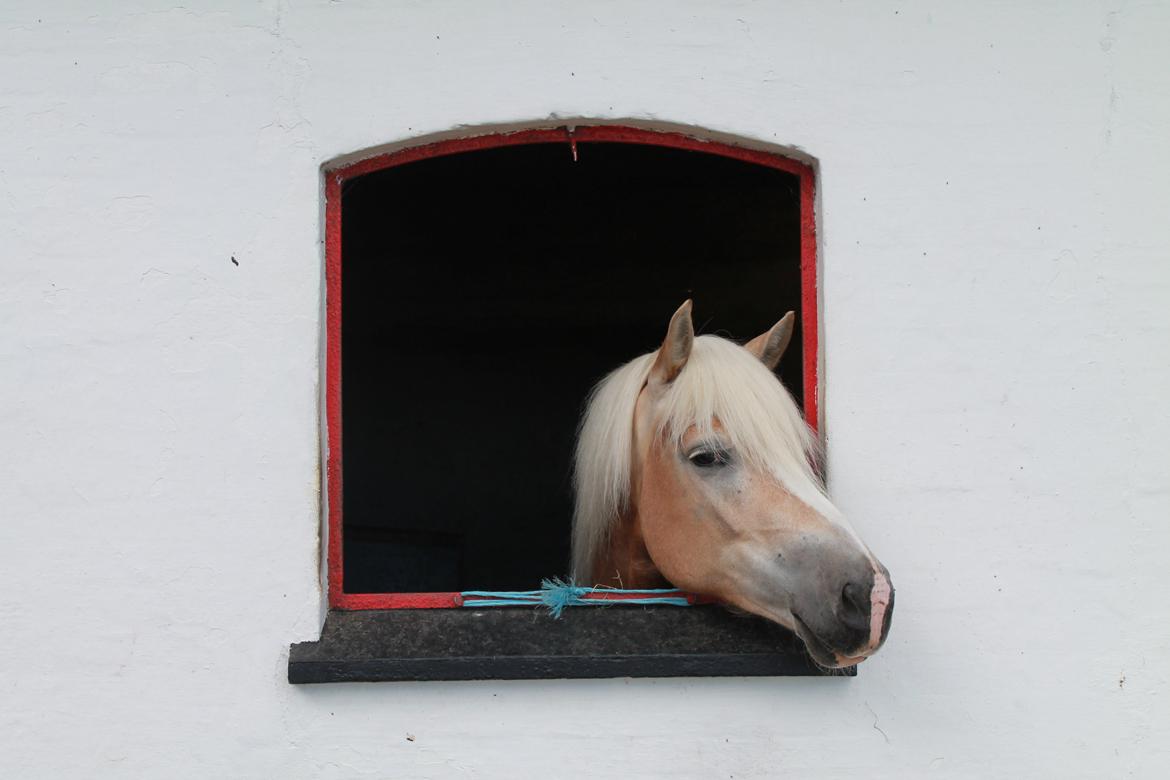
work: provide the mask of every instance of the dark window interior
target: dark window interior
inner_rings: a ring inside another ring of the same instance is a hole
[[[671,313],[688,297],[695,299],[695,330],[744,340],[764,331],[789,309],[799,311],[799,180],[789,173],[709,154],[636,144],[580,143],[577,163],[566,144],[534,144],[439,156],[378,171],[344,183],[342,203],[342,438],[345,591],[353,593],[525,589],[567,572],[571,510],[571,456],[579,413],[590,387],[611,369],[659,345]],[[800,403],[802,362],[799,328],[780,369],[782,379]]]

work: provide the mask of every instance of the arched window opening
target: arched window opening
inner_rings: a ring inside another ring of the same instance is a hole
[[[797,335],[778,372],[816,424],[816,292],[812,169],[787,157],[665,133],[601,126],[541,130],[452,141],[382,155],[327,172],[327,398],[330,604],[346,609],[457,606],[459,590],[521,590],[567,572],[571,510],[570,466],[577,419],[590,386],[616,366],[659,345],[665,322],[681,301],[694,297],[697,330],[745,339],[765,329],[787,310],[797,311]]]

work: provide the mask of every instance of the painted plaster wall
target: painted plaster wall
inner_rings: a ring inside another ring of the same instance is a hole
[[[1164,777],[1170,770],[1170,611],[1165,561],[1170,545],[1170,192],[1170,7],[1165,3],[346,2],[6,3],[0,11],[0,477],[0,770],[5,777],[89,776],[204,777]],[[820,159],[829,448],[833,495],[894,573],[899,606],[888,647],[854,679],[543,682],[292,687],[283,682],[288,642],[314,638],[319,625],[317,411],[321,268],[319,165],[341,154],[467,124],[514,123],[557,116],[675,122],[802,149]]]

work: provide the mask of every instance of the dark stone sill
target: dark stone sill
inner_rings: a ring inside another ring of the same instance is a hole
[[[793,676],[855,676],[856,667],[828,672],[813,664],[801,642],[789,631],[761,619],[734,615],[718,606],[674,607],[570,607],[559,620],[540,608],[441,609],[330,611],[319,641],[291,645],[288,674],[289,683],[388,681],[646,677]]]

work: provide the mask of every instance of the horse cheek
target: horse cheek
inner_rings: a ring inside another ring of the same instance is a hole
[[[643,501],[640,508],[641,521],[646,548],[654,563],[666,578],[676,587],[701,592],[708,592],[715,584],[719,541],[710,537],[712,525],[704,515],[702,498],[693,487],[673,474],[664,473],[672,470],[660,467],[643,483]]]

